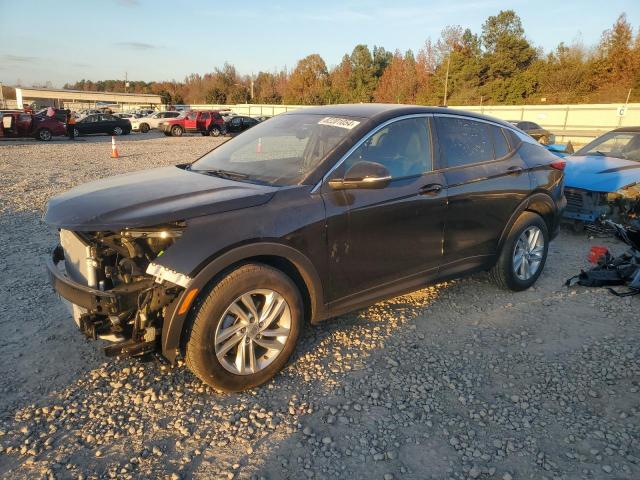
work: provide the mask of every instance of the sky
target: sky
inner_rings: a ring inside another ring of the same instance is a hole
[[[596,45],[604,29],[610,28],[620,13],[625,12],[635,31],[640,27],[640,0],[511,0],[507,2],[492,0],[333,0],[312,1],[296,0],[265,1],[245,0],[238,2],[219,0],[80,0],[49,1],[43,0],[0,0],[0,81],[7,85],[51,82],[55,88],[77,80],[125,79],[125,71],[129,80],[181,80],[190,73],[207,73],[229,61],[242,75],[294,67],[298,60],[311,53],[319,53],[330,67],[336,64],[359,43],[382,46],[388,50],[419,50],[428,38],[436,40],[445,25],[460,25],[478,34],[486,18],[504,9],[513,9],[521,17],[526,35],[533,45],[550,52],[562,41],[569,43],[579,38],[586,46]]]

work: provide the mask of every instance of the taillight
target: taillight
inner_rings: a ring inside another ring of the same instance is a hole
[[[550,163],[549,165],[553,168],[559,170],[564,170],[566,165],[566,160],[562,159]]]

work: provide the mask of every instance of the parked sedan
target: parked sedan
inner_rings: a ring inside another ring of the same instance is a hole
[[[549,131],[543,128],[535,122],[527,121],[508,121],[529,135],[533,138],[540,143],[544,145],[550,145],[555,143],[555,135]]]
[[[94,115],[89,115],[77,121],[75,125],[75,135],[77,136],[81,135],[98,134],[116,135],[129,134],[131,131],[131,124],[129,120],[120,118],[110,114],[92,114]]]
[[[260,123],[257,119],[251,117],[245,116],[232,116],[225,122],[227,133],[236,134],[248,129]]]
[[[120,112],[118,113],[114,113],[113,115],[119,118],[126,119],[127,119],[131,121],[138,118],[136,114],[132,113],[124,112]]]
[[[609,218],[615,221],[623,222],[640,217],[640,127],[623,127],[602,135],[576,152],[574,155],[567,157],[565,192],[568,204],[563,216],[571,220],[590,223],[602,218]]]
[[[66,131],[65,124],[59,121],[54,117],[48,117],[20,111],[0,111],[0,138],[17,138],[32,137],[44,141],[49,141],[54,136],[59,136],[64,135]]]
[[[492,118],[450,109],[391,105],[361,104],[310,108],[281,114],[229,140],[193,163],[131,173],[83,185],[50,200],[43,220],[60,231],[61,246],[56,247],[47,265],[54,289],[73,305],[73,316],[86,336],[121,339],[106,350],[109,355],[133,355],[158,350],[172,363],[181,354],[195,375],[218,390],[238,391],[264,384],[284,366],[293,351],[304,322],[316,323],[432,283],[489,269],[499,286],[519,292],[534,285],[544,268],[550,241],[556,235],[563,205],[563,161],[512,125]]]

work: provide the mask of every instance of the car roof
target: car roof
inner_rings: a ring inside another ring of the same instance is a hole
[[[615,132],[619,132],[636,133],[640,133],[640,126],[628,126],[626,127],[621,127],[614,130],[612,131]]]
[[[375,122],[385,121],[392,118],[406,115],[419,114],[442,114],[466,116],[499,124],[509,128],[513,128],[512,124],[496,118],[476,113],[458,109],[452,109],[445,107],[421,106],[414,105],[394,104],[366,103],[368,104],[338,104],[304,108],[286,112],[285,115],[307,114],[326,115],[350,116],[370,119]]]

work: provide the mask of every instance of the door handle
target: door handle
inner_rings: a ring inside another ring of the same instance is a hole
[[[523,169],[521,167],[517,166],[512,166],[507,169],[507,173],[511,175],[520,175],[523,171]]]
[[[441,192],[443,188],[444,187],[440,184],[435,183],[433,184],[428,184],[419,189],[419,194],[422,195],[435,195]]]

